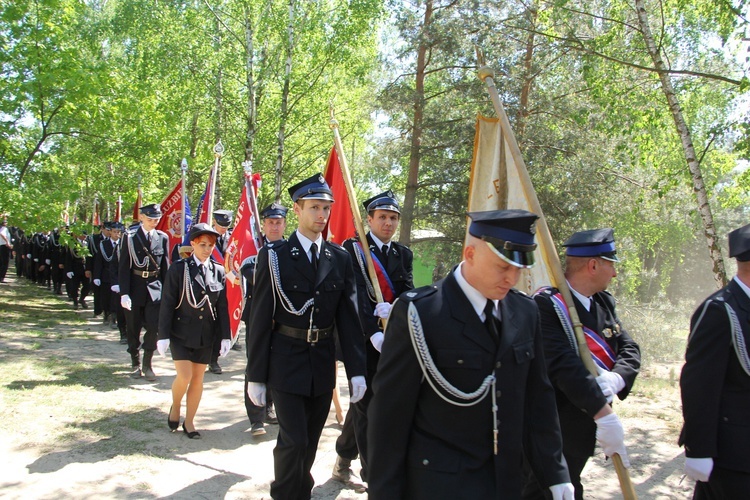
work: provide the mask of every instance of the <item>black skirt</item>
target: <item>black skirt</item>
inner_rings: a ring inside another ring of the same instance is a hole
[[[188,360],[194,363],[203,364],[209,364],[212,353],[212,346],[197,348],[192,348],[184,346],[181,339],[172,337],[170,340],[170,348],[173,360],[176,361]]]

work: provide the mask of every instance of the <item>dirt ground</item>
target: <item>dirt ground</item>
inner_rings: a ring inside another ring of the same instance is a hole
[[[74,360],[81,373],[65,372],[58,385],[31,380],[20,372],[6,388],[41,388],[49,391],[48,405],[31,405],[20,396],[12,401],[0,401],[0,411],[23,423],[15,428],[0,425],[0,497],[13,499],[108,498],[137,499],[163,498],[172,499],[269,499],[269,486],[273,476],[273,455],[277,426],[267,426],[268,434],[259,438],[251,436],[242,398],[243,385],[244,351],[233,351],[222,361],[223,375],[206,374],[204,392],[196,423],[204,439],[190,441],[182,432],[170,433],[164,421],[169,407],[169,389],[175,372],[171,360],[155,357],[156,382],[127,378],[129,356],[118,342],[119,334],[92,317],[91,309],[77,312],[80,326],[73,326],[87,335],[65,335],[35,336],[33,353],[41,360]],[[631,461],[630,475],[640,499],[691,499],[693,485],[689,479],[682,480],[683,453],[676,445],[680,422],[678,391],[674,388],[640,391],[638,382],[633,395],[615,408],[623,419]],[[329,477],[336,455],[333,445],[340,431],[332,410],[322,436],[313,470],[316,483],[312,496],[317,499],[366,499],[366,493],[358,493],[354,484],[343,485]],[[599,456],[590,461],[583,473],[587,499],[622,498],[612,465]],[[24,325],[6,323],[0,302],[0,366],[10,367],[15,354],[29,353],[29,338]],[[72,384],[92,366],[104,366],[101,385],[81,388],[79,401],[66,401],[65,408],[80,408],[76,411],[61,412],[54,393],[60,384]],[[44,316],[71,305],[40,288],[38,294],[46,296],[38,314]],[[0,300],[13,300],[15,287],[34,287],[16,282],[10,270]],[[642,373],[642,380],[663,377],[673,367],[659,366]],[[339,380],[344,407],[347,403],[345,374],[340,369]],[[356,461],[353,470],[360,471]]]

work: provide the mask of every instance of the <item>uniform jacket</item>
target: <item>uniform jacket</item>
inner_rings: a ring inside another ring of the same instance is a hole
[[[112,283],[112,272],[111,268],[117,263],[116,255],[117,249],[110,238],[107,238],[100,242],[98,250],[94,257],[93,275],[92,275],[93,279],[99,279],[104,284],[108,284]]]
[[[374,397],[370,404],[368,438],[370,468],[368,490],[371,499],[488,498],[486,491],[494,491],[492,498],[513,500],[521,497],[522,479],[522,456],[526,454],[541,483],[550,485],[568,482],[569,478],[562,456],[562,446],[553,390],[546,375],[538,311],[531,299],[513,289],[500,303],[502,320],[500,341],[497,345],[451,273],[438,283],[403,294],[395,303],[388,322],[378,370],[374,380]],[[418,310],[429,351],[442,375],[453,385],[464,392],[475,391],[488,375],[495,373],[498,410],[499,452],[493,455],[492,399],[490,393],[476,406],[461,407],[445,402],[424,379],[411,342],[407,318],[408,303],[413,302]],[[477,481],[461,481],[462,473],[490,465],[494,471],[494,483],[489,476],[482,485]]]
[[[556,313],[550,295],[559,291],[553,288],[535,295],[535,300],[540,310],[545,357],[549,377],[555,390],[565,454],[569,456],[588,457],[594,454],[596,426],[593,417],[606,403],[606,399],[593,376],[586,368],[572,347]],[[582,324],[597,333],[606,342],[616,355],[616,361],[612,371],[622,376],[626,386],[617,395],[622,401],[629,394],[640,368],[640,350],[637,344],[622,327],[616,314],[614,297],[606,292],[599,292],[592,297],[592,312],[587,311],[577,298],[573,296],[576,309]]]
[[[252,303],[253,289],[254,276],[256,261],[256,256],[247,259],[243,263],[240,271],[244,279],[245,288],[244,290],[245,302],[241,318],[246,324],[249,320],[250,307]],[[269,243],[264,235],[263,240],[264,246]]]
[[[382,330],[380,323],[373,313],[376,302],[369,296],[366,283],[370,280],[366,265],[362,270],[357,259],[354,244],[357,240],[353,238],[344,242],[343,246],[350,254],[355,270],[360,317],[366,338],[366,347],[367,367],[369,374],[376,371],[380,353],[374,347],[368,339],[374,334]],[[395,291],[395,297],[406,291],[413,289],[413,253],[408,247],[396,242],[391,242],[391,247],[388,258],[386,270]],[[383,260],[382,252],[375,244],[369,232],[367,238],[370,251],[382,264]]]
[[[731,339],[729,318],[724,303],[729,304],[735,312],[739,321],[746,346],[750,346],[750,299],[737,282],[733,280],[728,285],[709,297],[698,308],[691,318],[691,333],[688,341],[684,366],[680,378],[684,423],[678,444],[685,446],[686,456],[696,458],[713,457],[715,466],[750,474],[750,455],[746,452],[750,439],[750,377],[741,366]]]
[[[192,256],[176,262],[169,268],[163,289],[159,315],[158,339],[179,338],[187,348],[210,348],[216,336],[222,339],[230,339],[229,318],[225,284],[225,269],[209,259],[209,268],[205,281],[199,270],[195,260]],[[183,296],[185,266],[187,266],[192,290],[196,303],[201,301],[208,294],[210,306],[206,304],[197,309],[189,304],[187,297]]]
[[[70,246],[65,248],[68,250],[65,253],[64,267],[65,273],[72,272],[80,278],[84,278],[84,272],[91,269],[87,265],[91,262],[84,256],[79,256]]]
[[[119,262],[118,277],[121,295],[129,295],[134,306],[143,306],[151,299],[147,290],[148,282],[159,281],[163,283],[166,277],[168,266],[168,237],[163,231],[155,230],[151,241],[150,250],[157,262],[154,262],[149,258],[144,248],[147,241],[141,229],[137,229],[122,236]],[[133,273],[134,270],[152,272],[158,269],[158,274],[152,277],[144,278]],[[143,267],[138,267],[130,256],[130,249],[131,245],[135,250],[135,254],[139,262],[145,262]]]
[[[333,336],[313,344],[274,332],[274,323],[300,329],[309,329],[311,313],[313,311],[313,327],[324,328],[336,325],[348,378],[365,375],[364,337],[358,315],[355,278],[349,253],[336,244],[325,242],[321,245],[317,275],[295,233],[287,240],[269,243],[260,250],[257,257],[247,343],[248,357],[247,373],[248,381],[265,383],[270,387],[289,393],[311,396],[317,396],[331,392],[335,386],[335,348]],[[269,254],[272,250],[277,255],[281,288],[297,310],[309,299],[314,298],[314,305],[300,316],[287,312],[273,288],[269,266]]]

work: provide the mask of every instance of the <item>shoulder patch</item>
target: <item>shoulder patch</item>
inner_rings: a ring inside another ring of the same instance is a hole
[[[404,292],[398,297],[401,299],[408,302],[415,301],[433,294],[437,292],[437,286],[433,284]]]

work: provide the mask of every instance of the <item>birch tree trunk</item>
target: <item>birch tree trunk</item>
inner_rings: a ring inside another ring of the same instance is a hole
[[[685,120],[668,72],[669,70],[663,60],[651,32],[645,5],[643,0],[635,0],[635,5],[641,32],[660,79],[662,90],[665,95],[681,140],[686,161],[691,174],[699,211],[703,224],[703,232],[706,239],[710,257],[713,263],[713,274],[718,287],[723,287],[727,282],[726,270],[722,255],[718,244],[715,225],[698,159],[694,148],[690,130]]]
[[[527,8],[527,15],[530,27],[527,41],[523,67],[524,68],[522,85],[516,123],[516,136],[519,144],[523,142],[523,137],[527,119],[529,115],[528,103],[531,90],[535,76],[532,65],[535,43],[536,23],[538,12],[534,3]]]
[[[244,161],[250,162],[251,166],[253,161],[253,147],[256,130],[255,131],[257,113],[256,109],[255,94],[254,67],[254,48],[253,39],[254,33],[252,11],[252,6],[245,2],[245,48],[246,52],[245,67],[247,91],[247,115],[246,132],[244,148]]]
[[[215,77],[216,86],[214,99],[215,103],[214,115],[215,121],[215,136],[214,144],[218,143],[221,138],[222,129],[223,107],[223,73],[220,65],[216,68]],[[216,172],[216,177],[214,180],[214,208],[219,208],[222,206],[221,201],[221,191],[220,187],[221,171],[221,161],[219,161]],[[215,21],[214,44],[214,50],[216,54],[221,54],[221,30],[222,28],[217,17]]]
[[[411,141],[409,166],[404,203],[402,208],[399,241],[403,244],[409,246],[411,242],[412,225],[416,200],[416,192],[418,185],[418,178],[421,156],[420,148],[422,139],[424,110],[425,103],[424,84],[426,72],[428,47],[428,40],[430,25],[432,21],[433,7],[433,0],[426,0],[422,28],[417,53],[417,61],[415,74],[414,111],[411,133]]]

